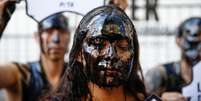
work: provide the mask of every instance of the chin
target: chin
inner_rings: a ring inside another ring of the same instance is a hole
[[[112,79],[114,79],[109,82],[108,83],[108,79],[111,79],[111,78],[112,77],[108,77],[104,78],[98,79],[97,80],[93,82],[96,84],[101,88],[111,88],[109,89],[116,87],[114,88],[121,86],[122,85],[121,81],[118,81],[120,80],[116,78],[112,78]]]
[[[64,60],[64,57],[62,56],[51,56],[50,59],[54,61]]]
[[[118,84],[110,84],[106,83],[104,84],[97,84],[100,88],[104,88],[109,89],[116,88],[122,85]]]

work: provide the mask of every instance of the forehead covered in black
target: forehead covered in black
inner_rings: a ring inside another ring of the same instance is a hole
[[[136,34],[134,26],[128,16],[120,9],[113,6],[104,6],[106,7],[101,7],[93,10],[86,15],[84,17],[81,22],[79,26],[79,30],[88,30],[87,36],[86,36],[87,38],[91,37],[102,36],[122,37],[126,37],[130,39],[134,39],[132,38],[136,36],[133,34]]]
[[[70,56],[75,58],[70,58],[70,63],[72,59],[73,62],[74,60],[82,48],[83,42],[84,44],[85,39],[92,37],[102,36],[106,35],[113,35],[117,36],[119,35],[127,38],[128,40],[129,38],[129,45],[133,47],[132,50],[135,51],[136,55],[134,56],[136,60],[134,61],[137,61],[139,55],[138,54],[139,45],[137,36],[134,25],[130,19],[123,10],[114,6],[103,6],[94,9],[85,15],[80,22],[79,26],[78,26],[74,35],[74,39],[72,48],[71,49]],[[103,28],[106,27],[108,28]]]
[[[180,36],[181,36],[188,40],[189,41],[194,41],[198,40],[198,39],[201,35],[201,18],[197,17],[192,17],[194,18],[190,18],[183,22],[180,26],[179,32]]]
[[[44,30],[52,28],[65,30],[68,31],[69,31],[68,24],[68,18],[61,13],[57,13],[55,14],[50,16],[46,18],[40,22],[39,21],[38,28],[40,30]]]

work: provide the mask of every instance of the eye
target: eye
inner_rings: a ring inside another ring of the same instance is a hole
[[[68,34],[69,34],[67,30],[61,29],[57,31],[63,35]]]
[[[122,39],[117,41],[116,42],[116,46],[121,49],[124,50],[128,50],[129,48],[128,40],[126,39]]]
[[[102,38],[91,38],[93,39],[89,39],[88,44],[91,45],[95,46],[97,49],[102,49],[107,45],[108,41]]]
[[[49,34],[53,34],[56,30],[57,32],[58,33],[62,35],[68,34],[68,31],[63,29],[61,29],[49,28],[50,29],[45,29],[42,31]]]
[[[45,33],[52,34],[54,30],[52,29],[44,29],[43,32]]]

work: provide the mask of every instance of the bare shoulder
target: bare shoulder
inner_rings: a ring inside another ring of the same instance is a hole
[[[147,77],[151,77],[149,76],[153,77],[154,75],[154,79],[156,77],[164,77],[166,74],[164,66],[160,64],[161,65],[158,65],[149,69],[146,74],[145,76]]]
[[[15,63],[0,63],[0,82],[1,80],[0,84],[0,88],[9,88],[14,86],[20,82],[21,80],[22,74],[28,76],[29,74],[28,69],[27,69],[23,67],[21,68],[23,69],[19,69],[22,67],[20,66]]]
[[[29,69],[27,65],[26,64],[22,64],[11,62],[7,63],[0,63],[0,72],[4,74],[5,73],[12,73],[14,75],[22,73],[20,72],[28,73]]]
[[[18,70],[15,64],[11,63],[1,63],[0,66],[0,79],[1,83],[0,84],[0,88],[9,88],[11,86],[15,85],[17,81],[18,76],[19,78],[18,74]]]
[[[0,72],[1,74],[8,73],[12,73],[13,75],[17,73],[18,71],[17,66],[13,63],[0,63]]]
[[[155,76],[160,76],[161,73],[160,73],[162,69],[163,68],[159,65],[160,66],[156,66],[149,69],[148,70],[145,75],[145,77],[149,77],[152,76],[150,77]]]
[[[152,68],[148,70],[146,74],[145,75],[145,84],[147,92],[147,93],[152,94],[160,95],[160,92],[163,91],[163,87],[162,84],[166,77],[165,69],[164,69],[163,65],[159,65],[157,66]]]

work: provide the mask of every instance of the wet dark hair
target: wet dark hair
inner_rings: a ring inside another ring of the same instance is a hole
[[[92,101],[92,97],[90,93],[89,89],[87,85],[89,81],[85,75],[82,68],[85,66],[81,63],[83,62],[78,61],[78,57],[79,57],[82,50],[82,44],[87,34],[88,30],[85,24],[88,23],[91,18],[101,13],[106,12],[112,12],[115,10],[123,16],[121,17],[125,17],[129,24],[131,29],[132,29],[133,40],[134,48],[135,53],[134,58],[135,63],[133,65],[132,72],[130,76],[128,81],[123,86],[125,95],[132,96],[138,101],[142,101],[146,95],[146,94],[143,77],[141,68],[139,60],[139,45],[136,32],[134,26],[128,17],[124,12],[124,11],[120,9],[113,6],[104,6],[95,9],[88,13],[81,21],[78,27],[75,32],[73,45],[69,56],[69,66],[66,70],[61,82],[57,90],[53,95],[46,97],[47,100],[56,101],[83,101],[83,99],[88,101]]]

